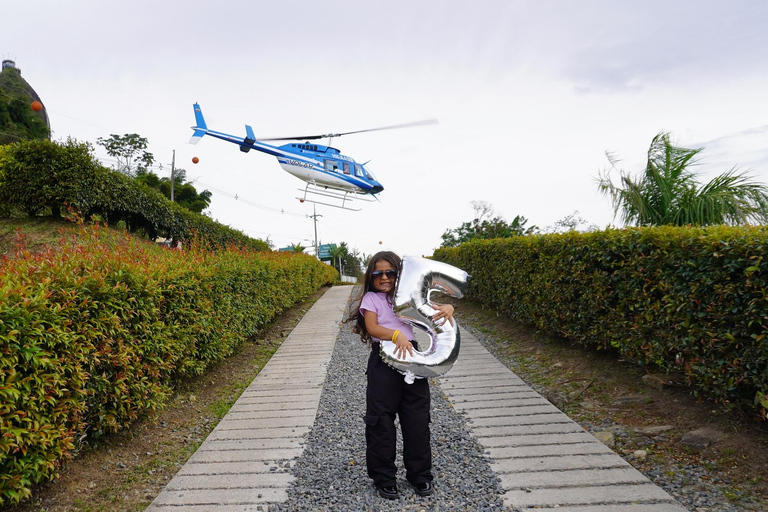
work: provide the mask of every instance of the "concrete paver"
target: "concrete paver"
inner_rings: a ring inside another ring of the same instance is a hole
[[[334,287],[327,291],[313,306],[205,441],[147,509],[148,512],[198,512],[238,512],[263,509],[264,504],[286,501],[288,487],[295,478],[285,469],[285,461],[293,461],[303,452],[305,436],[313,425],[334,345],[351,287]]]
[[[459,358],[453,369],[439,380],[441,388],[457,410],[465,414],[474,436],[483,447],[492,469],[500,475],[506,506],[524,510],[555,508],[559,511],[584,512],[680,512],[686,509],[629,464],[538,394],[497,360],[469,333],[463,330],[461,336],[461,350]]]

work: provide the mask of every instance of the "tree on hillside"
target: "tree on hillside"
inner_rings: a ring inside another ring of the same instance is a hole
[[[538,232],[538,227],[534,226],[526,227],[528,221],[525,217],[518,215],[510,222],[505,221],[502,217],[495,215],[492,206],[484,201],[472,201],[472,205],[475,213],[472,221],[462,223],[458,228],[446,230],[441,237],[442,241],[441,247],[455,247],[471,240],[478,239],[508,238],[514,236],[530,235]]]
[[[186,182],[186,171],[183,169],[176,169],[174,173],[174,202],[191,211],[198,213],[202,213],[210,204],[212,193],[206,189],[199,193],[191,182]],[[161,178],[151,171],[143,171],[139,170],[136,174],[135,180],[144,184],[151,188],[158,190],[167,198],[171,199],[171,182],[170,178],[166,177]]]
[[[111,134],[109,138],[98,138],[97,143],[105,148],[108,154],[117,159],[117,170],[130,176],[134,176],[140,172],[148,172],[149,168],[155,161],[154,155],[146,150],[148,143],[147,139],[136,134],[126,134],[122,136]]]
[[[768,186],[753,181],[749,175],[737,173],[735,167],[701,186],[692,167],[697,164],[696,157],[704,148],[690,149],[676,146],[671,142],[669,133],[661,132],[652,140],[648,153],[646,168],[635,177],[617,167],[618,160],[610,153],[606,153],[611,166],[600,173],[597,180],[600,191],[611,199],[615,214],[620,215],[625,224],[640,226],[665,225],[690,225],[741,224],[753,221],[764,223],[768,221]],[[619,173],[619,184],[614,184],[610,173],[615,170]]]

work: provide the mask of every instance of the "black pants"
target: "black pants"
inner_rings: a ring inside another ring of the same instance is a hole
[[[367,371],[367,406],[364,420],[366,424],[366,457],[368,474],[377,487],[391,486],[396,484],[396,440],[395,415],[399,416],[403,440],[403,456],[407,481],[415,484],[433,480],[431,472],[430,419],[430,395],[428,379],[416,379],[413,384],[405,383],[403,375],[383,362],[379,353],[379,344],[374,342],[369,359]]]

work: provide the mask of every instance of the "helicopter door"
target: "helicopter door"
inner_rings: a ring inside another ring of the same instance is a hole
[[[350,173],[350,164],[346,162],[344,162],[343,165],[343,170],[344,174],[349,175]]]
[[[328,159],[324,159],[324,164],[325,170],[330,172],[334,172],[338,171],[338,164],[336,161]]]

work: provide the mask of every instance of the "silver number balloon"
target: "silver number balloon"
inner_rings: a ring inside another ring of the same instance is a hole
[[[437,291],[459,298],[466,292],[468,274],[464,271],[448,264],[419,257],[405,256],[402,261],[402,268],[397,279],[394,308],[395,312],[403,321],[428,334],[430,338],[430,346],[420,351],[414,350],[413,355],[406,354],[402,360],[395,356],[395,344],[389,341],[381,342],[380,347],[381,357],[387,364],[405,375],[406,382],[412,383],[415,378],[430,378],[445,374],[454,364],[458,356],[460,347],[460,334],[458,324],[446,321],[438,324],[431,319],[437,311],[430,304],[430,295]]]

